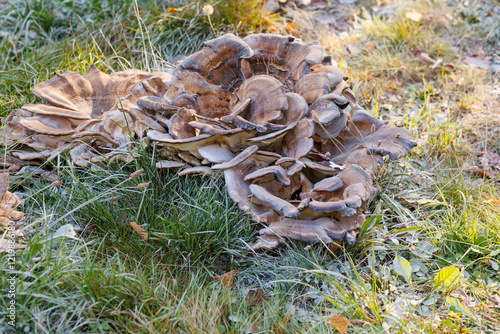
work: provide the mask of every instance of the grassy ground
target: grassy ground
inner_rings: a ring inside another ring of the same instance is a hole
[[[361,104],[378,116],[410,129],[419,144],[406,159],[385,167],[376,182],[384,191],[370,204],[373,214],[363,227],[357,244],[333,249],[320,244],[305,250],[305,243],[290,242],[271,253],[248,254],[245,249],[259,227],[239,212],[227,195],[222,178],[182,178],[156,171],[153,151],[146,148],[132,164],[110,166],[103,170],[82,170],[63,158],[46,167],[55,171],[64,184],[55,188],[34,169],[12,176],[12,190],[22,194],[22,210],[30,215],[23,228],[28,249],[18,252],[15,273],[17,280],[16,330],[7,324],[7,296],[0,294],[0,332],[64,333],[69,332],[108,333],[315,333],[336,332],[327,320],[337,314],[349,319],[349,333],[492,333],[500,331],[500,204],[499,170],[481,165],[481,152],[500,153],[500,88],[498,73],[469,64],[499,52],[500,11],[493,1],[447,2],[443,0],[406,2],[364,2],[342,7],[350,29],[342,33],[337,26],[316,21],[318,14],[340,6],[333,2],[319,10],[289,8],[276,16],[263,15],[258,1],[215,1],[212,22],[217,33],[229,31],[244,35],[253,31],[291,32],[306,40],[319,40],[348,76]],[[51,77],[57,70],[87,71],[92,63],[109,72],[126,68],[163,69],[183,55],[197,50],[204,39],[214,37],[200,2],[141,1],[136,7],[133,1],[31,0],[24,2],[0,2],[0,115],[35,99],[30,92],[32,86]],[[256,305],[245,298],[250,289],[262,288],[269,299]],[[225,286],[213,277],[238,269],[233,286]],[[127,225],[132,221],[144,226],[150,237],[146,242]],[[132,180],[129,175],[142,167],[146,171]],[[7,288],[7,275],[1,275],[0,285]],[[0,267],[7,268],[7,257],[0,257]]]

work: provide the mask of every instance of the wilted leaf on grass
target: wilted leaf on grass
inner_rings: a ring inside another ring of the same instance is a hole
[[[461,274],[460,269],[454,266],[448,266],[441,269],[435,278],[435,282],[434,289],[438,289],[449,290],[459,281]]]
[[[411,283],[411,272],[412,270],[410,262],[407,260],[398,256],[394,259],[394,269],[397,274],[403,276],[408,283]]]
[[[144,228],[140,225],[134,222],[129,222],[129,226],[137,233],[138,233],[140,237],[144,240],[148,240],[149,237],[147,232],[145,232]]]
[[[232,287],[234,282],[234,279],[238,271],[238,269],[235,269],[222,275],[220,275],[214,276],[214,279],[222,282],[222,286],[225,287]]]
[[[246,296],[246,300],[250,302],[251,305],[259,305],[268,300],[270,298],[264,293],[263,289],[259,288],[260,289],[254,290],[253,289],[248,292]]]
[[[76,233],[72,224],[67,224],[62,226],[52,235],[52,239],[54,239],[60,237],[65,237],[73,239],[77,239],[76,237]]]
[[[465,291],[461,290],[459,290],[459,291],[451,293],[450,296],[454,298],[460,298],[461,303],[467,307],[469,308],[473,308],[476,307],[476,303],[469,297]]]
[[[474,318],[474,316],[470,309],[461,303],[458,299],[450,297],[446,297],[446,304],[448,308],[452,311],[459,312],[472,318]]]
[[[350,323],[348,319],[342,316],[338,315],[334,315],[334,316],[328,319],[327,318],[327,323],[336,329],[339,333],[344,334],[348,333],[347,332],[349,323]]]

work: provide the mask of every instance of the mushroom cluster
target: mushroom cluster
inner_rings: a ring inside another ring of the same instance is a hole
[[[34,93],[50,104],[27,105],[11,114],[7,120],[7,137],[10,143],[22,143],[21,150],[13,153],[19,159],[26,160],[52,157],[67,149],[77,164],[83,165],[116,157],[127,158],[125,153],[135,141],[154,142],[156,147],[164,147],[170,159],[157,162],[158,169],[181,168],[180,175],[223,172],[230,197],[256,222],[266,224],[253,248],[274,248],[287,238],[310,242],[355,241],[357,231],[363,223],[365,205],[379,192],[371,180],[385,160],[405,157],[415,144],[406,129],[388,126],[362,109],[338,67],[334,65],[317,42],[305,43],[295,38],[268,34],[253,34],[242,39],[232,34],[227,35],[205,42],[204,48],[181,61],[171,73],[148,73],[130,70],[107,75],[93,68],[85,75],[67,72],[35,87]]]

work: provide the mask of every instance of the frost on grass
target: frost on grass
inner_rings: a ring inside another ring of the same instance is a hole
[[[229,194],[241,210],[250,215],[254,221],[268,226],[260,231],[260,237],[253,249],[274,248],[287,238],[309,242],[355,241],[358,230],[365,220],[365,206],[379,190],[373,185],[373,178],[386,159],[396,160],[404,157],[415,144],[406,129],[388,126],[362,109],[338,67],[334,65],[317,42],[305,43],[294,38],[268,34],[253,34],[242,39],[232,34],[227,35],[205,42],[204,48],[181,61],[173,71],[152,73],[130,70],[106,75],[93,66],[87,74],[66,72],[36,86],[33,93],[48,103],[26,105],[7,116],[6,145],[18,145],[4,164],[38,163],[68,151],[76,165],[84,166],[120,159],[132,160],[137,143],[155,142],[155,146],[165,148],[172,162],[159,161],[159,168],[177,168],[184,164],[181,175],[223,173]]]

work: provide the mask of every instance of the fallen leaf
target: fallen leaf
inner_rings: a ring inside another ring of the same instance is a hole
[[[51,183],[51,187],[57,187],[63,185],[63,182],[60,180],[56,180]]]
[[[295,22],[289,22],[285,24],[285,28],[287,32],[292,34],[297,33],[299,28],[299,24]]]
[[[422,14],[414,10],[411,10],[406,13],[406,18],[413,21],[418,22],[422,19]]]
[[[485,197],[483,201],[484,203],[493,204],[500,205],[500,199],[492,199],[488,197],[487,197],[486,198]]]
[[[338,315],[334,315],[334,316],[328,319],[327,318],[327,323],[336,329],[339,333],[344,334],[348,333],[347,332],[349,323],[350,323],[348,319],[342,316]]]
[[[234,282],[235,277],[238,271],[238,269],[235,269],[222,275],[220,275],[214,276],[214,279],[222,282],[222,286],[225,287],[232,287]]]
[[[144,228],[140,225],[134,222],[128,222],[129,226],[137,233],[138,233],[143,240],[148,240],[149,237],[147,232],[145,232]]]
[[[437,61],[435,60],[429,56],[429,54],[425,52],[421,52],[418,57],[418,60],[423,63],[428,63],[433,64]]]
[[[441,269],[438,273],[435,278],[435,284],[433,289],[440,288],[444,290],[450,290],[459,280],[461,276],[460,269],[454,266],[448,266]]]
[[[467,170],[469,173],[483,177],[494,178],[495,174],[494,172],[487,170],[486,170],[482,168],[474,167]]]
[[[176,8],[168,8],[168,13],[174,13],[178,11],[180,9]]]
[[[264,293],[263,289],[259,288],[260,289],[254,290],[253,289],[248,292],[246,296],[246,300],[250,302],[251,305],[259,305],[268,300],[270,298]]]
[[[67,224],[62,226],[52,235],[51,239],[54,239],[60,237],[65,237],[73,239],[77,239],[75,230],[74,229],[73,225],[69,224]]]

